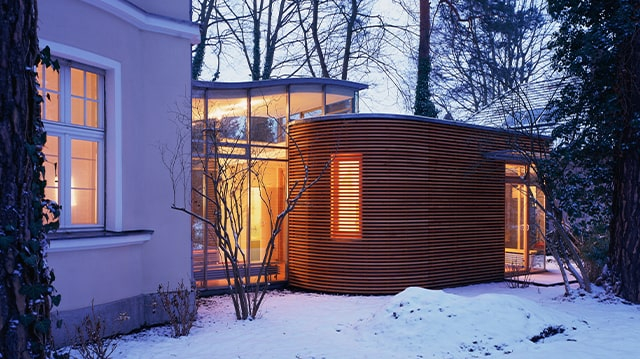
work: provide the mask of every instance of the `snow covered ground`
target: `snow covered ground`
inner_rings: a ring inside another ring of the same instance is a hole
[[[478,358],[483,357],[536,358],[638,358],[640,354],[640,306],[626,304],[605,294],[597,287],[592,294],[577,293],[565,298],[563,286],[549,287],[509,288],[503,282],[441,290],[410,288],[394,296],[347,296],[278,291],[269,293],[258,319],[251,321],[236,321],[230,299],[225,296],[203,298],[197,321],[189,337],[171,338],[169,327],[155,328],[119,339],[113,358],[377,358]]]

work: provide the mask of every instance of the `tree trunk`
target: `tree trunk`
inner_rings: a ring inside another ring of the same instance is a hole
[[[280,31],[283,25],[283,19],[285,16],[286,6],[286,1],[282,0],[277,8],[277,13],[275,26],[272,24],[274,1],[270,1],[268,7],[267,6],[268,11],[267,34],[265,42],[266,47],[265,50],[265,56],[262,77],[263,80],[270,79],[273,68],[275,54],[279,40]]]
[[[353,37],[354,29],[358,15],[358,10],[359,3],[355,0],[351,0],[351,5],[347,23],[345,39],[345,44],[343,56],[342,60],[341,73],[341,80],[347,80],[348,76],[349,64],[351,56],[351,49],[353,41]]]
[[[253,12],[252,16],[253,24],[253,39],[252,58],[251,71],[252,81],[260,80],[261,76],[260,72],[261,66],[260,48],[261,36],[261,28],[260,24],[261,18],[261,13],[262,9],[258,7],[258,2],[255,0],[253,2]]]
[[[616,290],[620,296],[634,303],[640,303],[640,155],[636,147],[636,151],[629,151],[624,155],[614,178],[613,216],[611,226],[610,256],[615,280],[618,281]]]
[[[212,0],[211,1],[200,3],[201,6],[198,20],[199,24],[199,29],[200,39],[194,51],[192,62],[192,79],[197,81],[201,73],[204,63],[205,52],[207,45],[207,38],[214,7],[217,3]]]
[[[40,108],[36,86],[34,68],[39,57],[37,33],[37,5],[35,0],[0,0],[3,19],[0,26],[0,216],[0,358],[46,358],[50,349],[50,318],[51,298],[50,273],[45,262],[46,245],[43,234],[41,205],[44,193],[44,183],[41,179],[43,168],[42,146],[46,138],[40,118]]]
[[[420,0],[420,34],[418,54],[417,75],[417,80],[415,97],[414,114],[422,116],[437,117],[437,111],[431,99],[430,83],[429,79],[431,71],[430,44],[431,29],[430,8],[430,0]]]
[[[617,294],[633,303],[640,303],[640,146],[639,142],[640,132],[640,24],[636,18],[632,32],[623,43],[618,60],[620,69],[617,75],[616,88],[622,110],[620,115],[621,127],[620,145],[614,156],[615,165],[614,169],[611,231],[610,256]]]
[[[326,62],[322,45],[319,38],[318,31],[319,23],[318,25],[319,7],[319,0],[312,0],[312,15],[311,30],[314,46],[318,57],[318,61],[321,68],[323,78],[329,78],[330,76]],[[310,58],[308,61],[310,62]]]
[[[205,24],[200,24],[200,42],[196,46],[193,56],[192,61],[192,80],[198,80],[203,68],[205,54],[206,44],[206,39],[208,28]]]

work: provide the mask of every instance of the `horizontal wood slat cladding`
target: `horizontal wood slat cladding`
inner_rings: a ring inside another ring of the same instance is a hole
[[[290,185],[304,178],[304,163],[308,164],[311,178],[318,176],[334,154],[362,154],[361,238],[331,238],[331,175],[327,169],[318,183],[304,194],[289,217],[289,280],[291,285],[312,290],[340,293],[367,294],[394,294],[410,286],[438,288],[502,280],[504,267],[504,162],[487,159],[485,155],[491,152],[511,149],[514,135],[506,132],[409,116],[359,115],[295,121],[290,125],[289,170]]]

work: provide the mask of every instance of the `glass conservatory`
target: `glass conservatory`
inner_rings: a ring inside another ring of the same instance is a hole
[[[257,275],[272,232],[271,224],[284,208],[287,195],[288,127],[290,121],[333,114],[353,113],[358,111],[358,94],[366,85],[351,82],[317,78],[288,79],[238,83],[193,82],[192,95],[192,185],[193,191],[191,208],[202,219],[192,218],[192,243],[194,278],[199,289],[206,290],[226,287],[226,270],[213,227],[205,224],[207,220],[214,221],[218,215],[228,232],[237,237],[237,250],[247,258],[248,268],[243,268],[252,278]],[[287,281],[287,227],[286,221],[276,239],[271,261],[266,273],[271,283]],[[218,203],[226,203],[225,210],[221,211]],[[250,167],[251,171],[242,170]]]

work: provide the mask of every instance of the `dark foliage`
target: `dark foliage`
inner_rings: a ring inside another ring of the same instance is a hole
[[[40,106],[43,99],[38,95],[35,68],[43,62],[46,66],[58,65],[51,61],[49,49],[39,52],[37,34],[37,6],[35,1],[0,1],[4,19],[0,26],[0,109],[0,217],[0,358],[48,358],[52,350],[50,308],[59,304],[60,298],[52,284],[55,278],[46,261],[47,242],[45,236],[46,231],[55,227],[59,208],[55,203],[44,199],[44,156],[42,149],[46,140],[46,135],[40,116]],[[52,221],[46,226],[42,220],[49,216]],[[42,210],[48,208],[48,215]]]
[[[419,59],[418,70],[418,77],[416,89],[414,114],[419,116],[436,117],[438,113],[432,100],[432,95],[430,86],[431,62],[430,57],[429,57]]]
[[[555,105],[557,110],[555,114],[560,124],[554,132],[554,137],[558,145],[549,167],[556,169],[555,181],[560,200],[570,216],[584,218],[587,228],[597,228],[601,223],[609,224],[610,243],[609,250],[612,288],[623,297],[634,302],[640,302],[640,250],[638,244],[640,237],[640,4],[636,1],[611,0],[607,1],[551,0],[549,4],[550,14],[559,21],[561,26],[554,39],[555,56],[554,63],[557,68],[566,72],[571,79],[563,89],[562,97]]]

